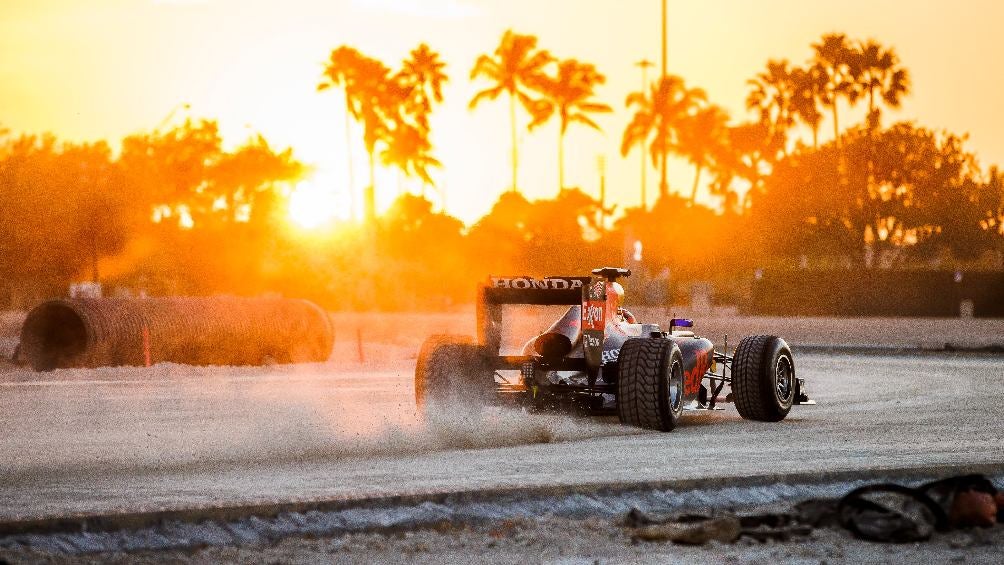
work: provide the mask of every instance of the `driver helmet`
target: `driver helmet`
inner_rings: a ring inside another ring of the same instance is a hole
[[[614,300],[616,307],[620,308],[623,304],[624,299],[625,295],[625,291],[622,285],[616,281],[611,284],[611,288],[614,294]]]

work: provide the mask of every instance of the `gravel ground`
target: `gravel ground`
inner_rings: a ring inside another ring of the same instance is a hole
[[[559,564],[666,563],[734,563],[770,565],[780,563],[818,564],[829,563],[952,563],[999,564],[1004,550],[1004,526],[937,534],[928,542],[908,544],[882,544],[858,540],[841,530],[817,529],[809,536],[785,542],[759,542],[744,538],[733,544],[711,542],[703,546],[688,546],[671,543],[634,541],[631,529],[614,520],[596,519],[572,520],[549,517],[534,520],[518,519],[474,526],[446,524],[422,530],[403,530],[387,533],[361,533],[330,537],[291,537],[270,545],[234,547],[211,547],[182,551],[151,551],[102,553],[70,556],[30,552],[0,552],[0,558],[13,563],[278,563],[380,563],[416,565],[427,563],[551,563]]]
[[[487,411],[476,418],[462,411],[431,426],[416,417],[410,367],[392,371],[361,371],[325,364],[267,368],[197,368],[176,366],[54,371],[43,381],[0,381],[0,500],[0,519],[11,519],[82,513],[147,510],[314,499],[349,499],[493,489],[538,488],[764,476],[1004,463],[1004,390],[1000,355],[882,355],[796,354],[796,364],[819,406],[796,407],[785,421],[773,424],[742,420],[730,404],[725,411],[687,413],[678,430],[665,435],[617,425],[616,419],[523,414],[515,411]]]
[[[332,363],[261,368],[161,366],[57,371],[43,375],[7,365],[0,375],[0,516],[5,519],[128,510],[155,510],[207,505],[449,492],[487,488],[537,487],[731,478],[976,464],[1004,466],[1004,357],[998,355],[797,353],[797,364],[819,406],[796,409],[784,423],[768,425],[740,420],[732,407],[723,412],[688,414],[682,428],[671,434],[640,433],[609,420],[498,414],[486,420],[457,420],[435,430],[416,421],[410,380],[417,343],[426,335],[473,323],[466,315],[358,315],[341,320]],[[886,546],[853,540],[841,532],[819,530],[811,539],[784,543],[719,545],[697,548],[657,543],[632,543],[629,532],[610,519],[575,520],[549,517],[469,526],[310,538],[293,536],[270,545],[66,556],[0,550],[0,558],[12,562],[437,562],[629,562],[852,563],[889,561],[999,563],[1004,540],[1001,529],[945,534],[926,544]],[[929,320],[708,318],[697,328],[719,342],[728,330],[730,345],[743,333],[777,332],[793,343],[938,347],[946,344],[977,346],[1004,342],[1003,320]],[[364,321],[369,331],[360,356],[353,325]]]

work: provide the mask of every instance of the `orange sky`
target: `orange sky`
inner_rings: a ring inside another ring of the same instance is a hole
[[[73,140],[117,139],[131,132],[155,128],[173,113],[175,121],[184,118],[179,103],[191,104],[191,116],[217,118],[229,146],[258,131],[277,146],[292,145],[298,158],[319,167],[318,182],[344,192],[346,180],[343,120],[338,93],[314,91],[328,51],[347,43],[396,67],[409,50],[424,41],[441,54],[452,80],[445,90],[446,102],[433,116],[433,142],[445,168],[434,175],[447,194],[447,211],[469,222],[485,213],[509,181],[507,106],[500,100],[469,112],[466,104],[483,83],[473,84],[467,78],[476,55],[493,50],[505,28],[536,35],[553,54],[593,62],[609,79],[597,94],[616,111],[597,118],[605,133],[573,126],[567,139],[566,184],[597,194],[597,156],[606,155],[608,197],[623,206],[638,205],[640,157],[618,155],[620,136],[630,116],[622,104],[627,93],[638,88],[641,74],[631,63],[643,57],[659,61],[659,0],[2,0],[0,10],[0,125],[16,132],[50,131]],[[702,88],[736,120],[750,118],[743,109],[747,80],[764,66],[768,58],[787,58],[800,64],[811,55],[809,44],[826,32],[841,31],[854,38],[872,37],[896,49],[913,76],[914,93],[892,118],[913,119],[926,126],[971,134],[969,145],[984,163],[1004,164],[1004,111],[1000,110],[1004,79],[999,63],[1004,3],[994,0],[848,0],[836,3],[801,0],[669,0],[669,71]],[[522,132],[520,183],[530,197],[552,196],[557,190],[555,123],[530,133]],[[671,167],[671,187],[688,191],[693,169],[681,161]],[[398,193],[398,176],[386,171],[377,178],[384,203]],[[365,180],[365,160],[359,143],[354,147],[358,186]],[[832,124],[823,122],[823,141],[832,137]],[[649,196],[657,190],[654,170],[649,175]]]

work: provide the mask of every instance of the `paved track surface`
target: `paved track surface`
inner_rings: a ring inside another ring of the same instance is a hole
[[[593,419],[490,411],[479,418],[459,417],[432,427],[418,420],[414,412],[411,363],[389,370],[346,369],[328,364],[265,368],[198,368],[178,366],[57,371],[43,375],[14,371],[0,376],[0,519],[328,498],[347,499],[379,495],[434,493],[477,489],[739,477],[797,472],[835,472],[943,465],[994,464],[1004,467],[1004,356],[963,354],[868,354],[812,353],[797,356],[799,376],[806,378],[818,407],[796,407],[783,423],[770,424],[742,421],[732,407],[716,413],[687,413],[682,427],[669,435],[624,428],[611,418]]]

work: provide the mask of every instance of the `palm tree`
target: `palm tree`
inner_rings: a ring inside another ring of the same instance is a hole
[[[644,211],[647,200],[647,161],[645,154],[645,144],[643,138],[640,145],[641,168],[640,173],[640,186],[641,190],[640,194],[641,202],[641,206]],[[642,86],[641,91],[648,89],[648,69],[656,65],[652,62],[643,58],[635,63],[641,70]]]
[[[822,100],[826,82],[825,73],[817,66],[811,66],[807,69],[795,66],[791,71],[789,77],[791,81],[793,92],[791,100],[791,108],[792,116],[806,125],[811,129],[813,137],[813,148],[818,148],[818,132],[823,117],[819,108]]]
[[[666,167],[668,152],[679,150],[679,130],[685,121],[696,112],[700,104],[706,100],[706,93],[700,88],[687,88],[682,78],[675,75],[666,75],[653,85],[649,93],[637,92],[629,94],[626,100],[626,107],[636,106],[635,114],[623,133],[621,148],[622,155],[626,156],[632,147],[650,138],[649,149],[653,164],[660,165],[660,197],[665,198],[668,194]]]
[[[427,134],[418,127],[403,122],[396,124],[393,130],[389,131],[386,141],[387,146],[381,154],[381,160],[386,165],[393,165],[397,167],[407,176],[416,176],[423,181],[423,190],[425,185],[434,185],[429,172],[429,167],[441,167],[441,163],[431,155],[432,147]]]
[[[517,34],[507,29],[492,57],[483,53],[476,61],[470,75],[472,81],[482,76],[494,82],[492,86],[477,93],[470,102],[469,106],[472,110],[484,99],[494,100],[504,92],[509,94],[509,109],[511,126],[512,178],[511,190],[517,191],[518,152],[517,148],[516,105],[517,99],[535,119],[531,124],[535,126],[542,114],[542,107],[539,101],[530,96],[528,89],[539,87],[544,79],[544,68],[554,60],[549,51],[537,49],[538,38],[534,36]]]
[[[845,34],[825,34],[820,42],[812,45],[814,50],[813,65],[823,73],[826,78],[822,101],[824,106],[830,106],[833,115],[835,140],[839,147],[840,143],[838,116],[838,107],[841,98],[845,98],[851,106],[855,104],[861,93],[858,79],[860,71],[855,50],[848,42]]]
[[[578,122],[599,131],[602,129],[589,117],[589,113],[607,113],[613,111],[609,105],[592,101],[595,87],[605,82],[605,76],[597,71],[594,65],[571,59],[559,62],[556,76],[546,78],[541,89],[548,102],[549,110],[538,114],[536,122],[540,122],[540,117],[553,111],[557,113],[560,121],[558,150],[559,190],[565,188],[564,175],[564,138],[569,124]]]
[[[389,69],[380,60],[364,57],[357,65],[357,88],[353,101],[357,119],[362,123],[364,143],[369,159],[369,182],[364,195],[364,208],[367,221],[372,222],[375,217],[375,185],[376,151],[377,143],[388,138],[391,124],[398,121],[404,98],[404,92],[391,77]]]
[[[885,49],[874,40],[869,40],[860,44],[856,53],[857,65],[859,72],[859,87],[868,97],[868,112],[866,120],[868,151],[867,164],[868,173],[866,184],[868,192],[874,190],[875,176],[876,149],[873,137],[881,122],[881,111],[876,102],[877,93],[890,108],[900,107],[902,97],[908,93],[910,88],[910,78],[907,70],[899,65],[898,57],[893,49]]]
[[[783,138],[781,146],[785,145],[788,130],[794,125],[794,118],[793,99],[796,94],[793,87],[792,74],[788,61],[783,60],[768,60],[767,68],[746,82],[752,87],[746,99],[747,109],[758,113],[760,121],[770,127],[772,134]]]
[[[350,119],[358,119],[358,114],[354,100],[358,90],[357,72],[361,62],[365,57],[355,49],[344,45],[334,49],[331,53],[321,81],[317,86],[317,91],[322,91],[334,87],[340,87],[344,89],[345,109],[345,132],[348,184],[351,212],[354,218],[355,211],[354,171],[351,144]]]
[[[880,124],[881,111],[876,102],[876,95],[880,96],[883,102],[890,108],[897,108],[901,105],[902,97],[909,93],[911,86],[908,70],[899,65],[899,59],[893,48],[885,49],[872,39],[860,44],[859,51],[860,87],[868,97],[868,110],[867,123],[870,131],[878,128]]]
[[[717,161],[724,151],[729,142],[728,113],[720,107],[712,104],[699,110],[685,121],[679,131],[679,150],[695,167],[695,176],[690,199],[691,206],[695,203],[702,170]]]
[[[387,148],[382,155],[383,163],[397,165],[405,175],[421,178],[423,198],[428,185],[435,185],[428,171],[429,167],[441,167],[441,163],[431,155],[430,128],[429,118],[434,104],[443,102],[442,85],[449,80],[444,71],[445,64],[439,59],[439,55],[423,43],[418,46],[402,64],[402,68],[394,78],[404,99],[401,104],[402,110],[387,140]]]
[[[808,76],[802,68],[790,67],[788,60],[769,60],[765,71],[759,73],[747,82],[752,88],[746,99],[746,108],[759,114],[759,120],[766,128],[768,136],[765,156],[773,163],[784,157],[788,150],[788,133],[799,117],[808,123],[813,131],[814,145],[817,141],[819,123],[821,119],[810,84],[805,82]]]
[[[769,126],[758,120],[727,127],[726,142],[715,155],[714,166],[715,180],[711,187],[713,192],[728,197],[733,181],[738,178],[746,180],[750,185],[742,201],[735,200],[735,205],[741,209],[748,208],[752,197],[761,192],[764,179],[770,174],[777,156]]]
[[[428,45],[423,43],[410,52],[410,58],[405,60],[402,68],[397,77],[400,84],[407,89],[409,94],[405,110],[414,117],[419,127],[424,131],[429,132],[428,117],[432,110],[433,103],[442,103],[443,99],[442,90],[442,85],[448,81],[448,77],[443,70],[446,66],[439,58],[439,54],[431,50]]]

